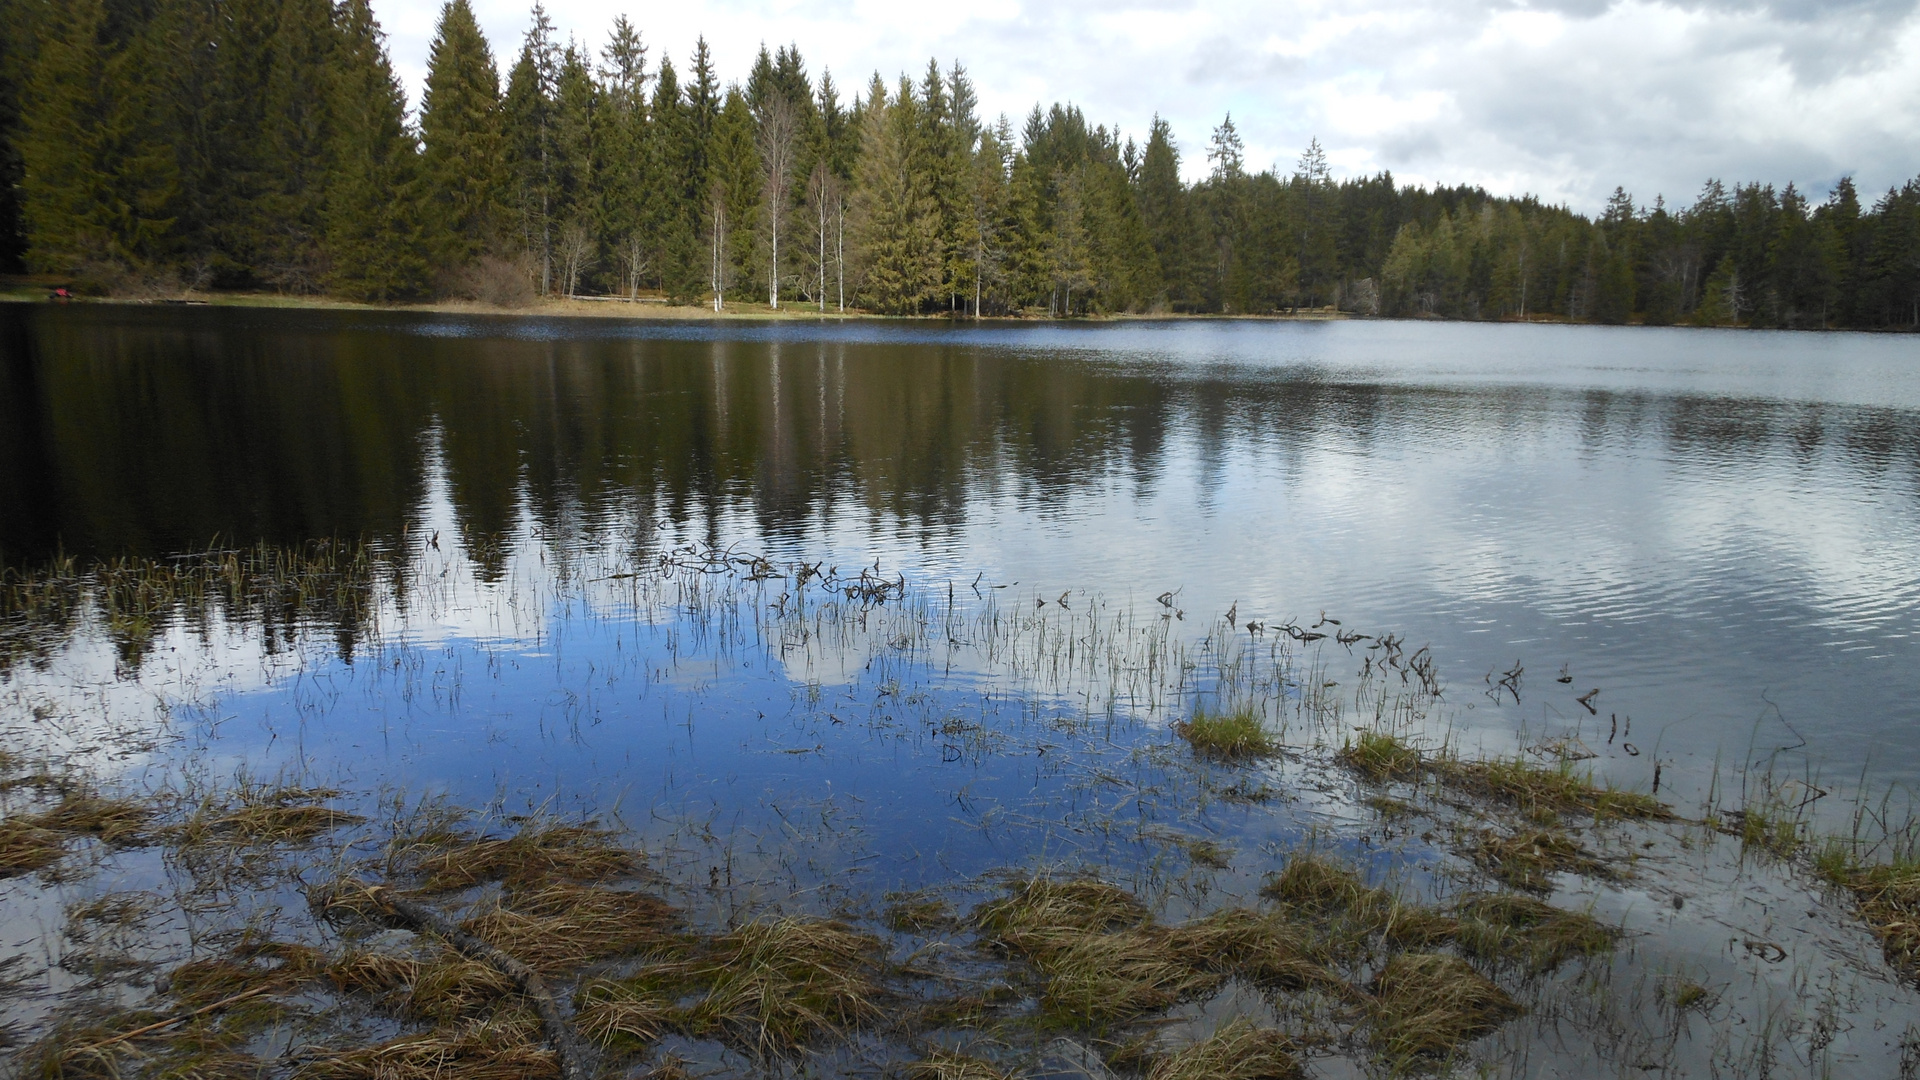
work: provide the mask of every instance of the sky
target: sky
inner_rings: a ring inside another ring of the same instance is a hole
[[[1156,113],[1171,122],[1188,179],[1205,175],[1208,137],[1230,112],[1253,167],[1291,171],[1309,139],[1319,138],[1338,178],[1390,170],[1401,183],[1473,183],[1501,195],[1531,194],[1592,213],[1619,184],[1640,203],[1691,204],[1708,178],[1794,183],[1820,202],[1842,175],[1853,175],[1867,199],[1920,173],[1920,0],[1610,2],[1595,0],[988,0],[937,7],[877,0],[680,0],[667,4],[549,0],[558,30],[598,50],[615,15],[626,12],[650,47],[650,70],[664,51],[684,74],[696,37],[706,35],[724,81],[743,81],[760,45],[796,44],[815,78],[826,68],[844,92],[863,88],[873,73],[920,75],[931,57],[969,70],[988,119],[1004,111],[1017,128],[1035,103],[1074,102],[1094,121],[1142,139]],[[417,104],[440,0],[375,0],[396,68]],[[530,19],[524,0],[472,0],[506,72]]]

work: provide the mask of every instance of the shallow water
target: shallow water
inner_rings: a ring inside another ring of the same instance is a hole
[[[268,311],[10,308],[0,313],[6,350],[0,551],[17,566],[53,553],[163,555],[212,543],[356,536],[397,546],[404,530],[440,529],[478,557],[483,578],[521,547],[590,552],[689,539],[850,566],[880,563],[922,582],[990,580],[1031,598],[1074,589],[1143,603],[1169,589],[1190,617],[1338,618],[1432,645],[1469,738],[1503,746],[1515,731],[1575,725],[1621,783],[1649,785],[1656,760],[1679,793],[1702,798],[1715,766],[1759,762],[1828,786],[1920,780],[1920,344],[1895,336],[1399,323],[1153,323],[1094,326],[713,325]],[[1521,701],[1486,691],[1519,661]],[[1572,699],[1598,687],[1594,716]]]
[[[1394,835],[1324,756],[1355,724],[1381,721],[1477,755],[1557,743],[1618,784],[1659,793],[1687,814],[1732,809],[1762,781],[1842,829],[1862,788],[1876,796],[1920,780],[1920,364],[1907,337],[1399,323],[1148,323],[1092,326],[706,325],[318,312],[1,307],[0,550],[10,567],[343,537],[379,554],[360,607],[252,611],[215,603],[187,616],[117,623],[94,612],[47,630],[0,675],[0,735],[8,748],[149,787],[269,776],[344,788],[366,810],[393,796],[607,817],[629,827],[661,868],[706,883],[716,921],[773,905],[829,910],[899,889],[977,890],[1008,866],[1091,867],[1178,915],[1252,897],[1262,877],[1302,843],[1326,843],[1422,891],[1445,892],[1460,868],[1445,837]],[[1633,839],[1643,872],[1607,885],[1566,876],[1557,897],[1647,936],[1595,976],[1619,993],[1604,1016],[1563,981],[1477,1054],[1501,1075],[1743,1074],[1764,1060],[1794,1074],[1903,1064],[1914,997],[1887,974],[1868,935],[1784,868],[1743,860],[1737,841],[1660,831]],[[1197,705],[1252,699],[1300,752],[1233,782],[1264,785],[1263,799],[1234,798],[1232,771],[1194,766],[1166,729]],[[1733,1032],[1659,1013],[1655,989],[1678,972],[1715,986]],[[1379,665],[1388,635],[1435,658],[1442,695]],[[793,573],[812,563],[841,589],[865,571],[904,590],[861,604]],[[14,879],[12,929],[57,922],[58,904]],[[1218,841],[1233,857],[1216,872],[1185,854],[1195,839]],[[715,549],[769,559],[711,564]]]

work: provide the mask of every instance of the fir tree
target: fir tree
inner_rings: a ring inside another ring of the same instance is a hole
[[[862,267],[860,294],[875,308],[888,313],[911,314],[936,295],[942,283],[937,210],[924,178],[915,174],[913,156],[920,122],[911,84],[903,80],[898,96],[889,102],[885,83],[876,75],[864,105],[862,144],[856,180],[853,232]]]
[[[338,13],[340,33],[330,105],[335,116],[333,170],[329,183],[327,242],[330,265],[329,285],[337,292],[356,299],[383,300],[413,298],[427,293],[431,266],[422,212],[417,142],[405,125],[405,98],[387,60],[381,32],[366,0],[347,0]]]
[[[443,8],[430,50],[420,122],[424,150],[422,162],[428,213],[438,259],[448,266],[471,260],[494,242],[500,226],[504,145],[500,128],[500,86],[492,52],[467,0],[449,0]]]

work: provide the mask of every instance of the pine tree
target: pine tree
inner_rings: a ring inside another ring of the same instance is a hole
[[[428,292],[430,264],[421,200],[418,147],[413,134],[405,127],[405,97],[389,65],[379,27],[366,0],[347,0],[337,13],[341,37],[330,103],[336,122],[327,214],[327,245],[331,266],[328,284],[343,296],[369,300],[409,299]]]
[[[424,150],[422,164],[428,214],[438,261],[450,267],[471,260],[494,243],[501,224],[503,141],[501,131],[499,79],[491,49],[475,18],[468,0],[449,0],[443,7],[430,51],[420,122]]]

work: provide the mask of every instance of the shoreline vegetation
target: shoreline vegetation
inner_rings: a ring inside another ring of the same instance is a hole
[[[1067,1072],[1157,1080],[1290,1080],[1314,1059],[1340,1058],[1371,1076],[1536,1069],[1547,1047],[1586,1043],[1634,1068],[1760,1075],[1803,1049],[1801,1036],[1850,1030],[1859,1002],[1827,982],[1818,941],[1709,918],[1706,952],[1725,951],[1730,928],[1755,979],[1791,961],[1793,1008],[1693,967],[1662,887],[1675,864],[1720,863],[1791,882],[1789,907],[1817,906],[1827,933],[1878,940],[1888,984],[1920,986],[1920,874],[1910,825],[1856,813],[1853,836],[1819,840],[1799,803],[1757,775],[1709,793],[1696,814],[1595,777],[1572,738],[1503,756],[1468,756],[1412,726],[1444,704],[1443,677],[1388,636],[1243,630],[1224,615],[1193,645],[1162,621],[1103,617],[1093,597],[1055,614],[987,596],[964,611],[948,593],[864,568],[856,578],[726,550],[686,548],[638,559],[606,582],[649,615],[748,627],[789,655],[814,636],[898,658],[968,641],[1033,676],[1077,668],[1094,681],[1152,668],[1151,714],[1075,733],[1074,717],[978,726],[948,716],[950,737],[1012,762],[1043,748],[1072,757],[1114,744],[1144,775],[1088,759],[1095,786],[1122,786],[1132,807],[1082,826],[1141,849],[1137,864],[1078,860],[1043,851],[916,888],[827,888],[857,856],[844,824],[781,813],[790,845],[769,851],[696,818],[625,825],[615,812],[480,811],[427,795],[339,790],[314,780],[193,777],[150,767],[119,783],[10,733],[0,748],[0,878],[43,912],[41,936],[0,963],[24,1077],[274,1076],[302,1080],[553,1077],[895,1072],[921,1080],[982,1080]],[[165,626],[259,617],[319,635],[372,619],[396,554],[347,543],[9,571],[0,587],[10,658],[43,663],[62,639],[96,625],[133,656]],[[1278,822],[1301,791],[1339,794],[1356,816],[1287,842],[1212,831],[1180,810],[1195,797]],[[1324,653],[1354,648],[1379,660],[1348,706],[1329,691]],[[1743,1028],[1746,1041],[1694,1040],[1693,1023]],[[910,694],[923,679],[894,664],[881,694]]]
[[[203,307],[473,315],[499,317],[614,319],[638,321],[811,322],[1032,323],[1066,320],[1084,323],[1250,321],[1297,322],[1371,321],[1406,322],[1488,322],[1547,326],[1590,324],[1549,313],[1512,314],[1496,319],[1461,319],[1439,314],[1371,315],[1331,308],[1285,310],[1248,314],[1205,312],[1095,312],[1065,317],[1040,310],[978,315],[937,312],[921,314],[889,314],[856,308],[823,311],[795,303],[774,309],[764,302],[729,302],[722,312],[698,301],[678,302],[663,295],[545,297],[510,306],[469,299],[447,298],[406,301],[357,300],[321,294],[305,296],[263,292],[212,292],[170,295],[75,296],[56,300],[60,304],[130,306]],[[49,285],[0,286],[0,303],[41,304],[49,302]],[[1910,326],[1870,328],[1850,327],[1828,329],[1894,334],[1915,332]],[[1746,326],[1679,324],[1682,329],[1752,329]],[[1635,318],[1622,326],[1664,326]]]
[[[0,36],[0,270],[52,275],[84,294],[125,297],[269,293],[375,302],[473,302],[514,309],[569,296],[663,296],[689,306],[856,309],[887,315],[1268,315],[1330,309],[1360,315],[1826,329],[1920,329],[1920,178],[1875,194],[1843,176],[1824,194],[1770,183],[1707,181],[1689,203],[1616,191],[1597,214],[1472,186],[1405,186],[1390,173],[1336,178],[1317,139],[1288,167],[1255,168],[1230,115],[1196,146],[1156,116],[1143,135],[1100,123],[1072,104],[1036,105],[1024,119],[979,116],[977,90],[961,64],[847,84],[808,68],[796,45],[763,50],[743,79],[722,77],[703,38],[685,59],[651,53],[642,29],[620,15],[599,44],[561,38],[541,5],[503,70],[466,0],[442,8],[417,109],[405,99],[369,0],[247,0],[231,15],[183,0],[128,6],[113,0],[25,0]]]

